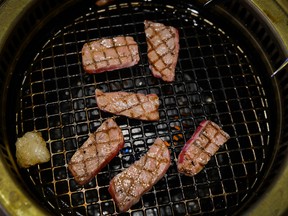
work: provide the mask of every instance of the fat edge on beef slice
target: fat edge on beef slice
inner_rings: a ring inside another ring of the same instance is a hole
[[[122,131],[113,119],[109,118],[101,124],[101,126],[93,133],[89,135],[89,137],[81,147],[75,152],[70,161],[68,165],[69,170],[73,175],[75,180],[79,185],[83,185],[87,183],[105,166],[113,159],[124,146],[124,139]]]
[[[217,124],[209,120],[203,120],[197,128],[195,132],[192,136],[187,142],[184,146],[178,157],[177,167],[179,172],[184,174],[188,176],[192,176],[195,175],[201,171],[211,158],[218,150],[230,137],[227,133],[222,130]]]
[[[163,24],[145,20],[144,22],[146,39],[148,48],[147,55],[148,55],[149,67],[152,72],[153,76],[157,78],[160,78],[165,81],[170,82],[175,81],[175,70],[178,59],[179,49],[179,34],[177,29],[171,26],[166,26]]]
[[[141,157],[140,159],[120,173],[115,176],[110,182],[108,190],[116,204],[120,212],[126,212],[130,207],[138,202],[143,194],[148,191],[164,176],[170,165],[170,154],[169,150],[163,140],[159,138],[157,138],[146,154]]]
[[[119,37],[108,38],[104,38],[93,41],[88,42],[83,45],[82,52],[82,63],[84,70],[88,73],[98,73],[120,69],[132,66],[138,63],[139,59],[138,46],[136,42],[134,41],[133,37],[127,36],[117,36]]]
[[[159,120],[159,110],[158,112],[159,104],[159,97],[155,94],[147,94],[147,95],[139,93],[119,92],[109,92],[105,93],[98,89],[96,89],[95,93],[96,101],[98,108],[103,111],[136,119],[150,121],[155,121]]]

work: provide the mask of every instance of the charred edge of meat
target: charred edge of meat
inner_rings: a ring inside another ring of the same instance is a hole
[[[88,139],[85,142],[75,153],[68,164],[68,168],[74,177],[75,181],[80,185],[83,185],[87,183],[105,166],[113,159],[124,146],[124,137],[121,130],[111,117],[105,121],[94,133],[90,134]],[[104,155],[100,155],[98,151],[99,145],[104,145],[109,149],[108,154]],[[96,162],[91,169],[91,167],[87,168],[89,162],[93,162],[97,158]],[[102,136],[109,137],[109,141],[102,140],[99,143],[99,138],[104,137]],[[112,131],[116,131],[117,135],[112,137],[108,133]],[[85,158],[84,154],[88,155],[88,158]],[[91,153],[91,151],[96,151],[94,152]],[[90,152],[92,155],[89,155]]]
[[[219,149],[230,137],[227,133],[222,130],[217,124],[211,121],[203,121],[192,136],[187,142],[184,146],[178,157],[178,163],[177,165],[178,171],[186,175],[191,176],[195,175],[201,171],[211,158]]]
[[[149,37],[146,33],[146,40],[148,44],[148,57],[151,53],[151,52],[155,50],[155,54],[159,57],[157,59],[153,61],[152,62],[150,58],[148,58],[149,63],[149,67],[150,67],[152,71],[154,70],[161,74],[161,78],[165,81],[169,82],[174,81],[175,74],[173,77],[167,77],[167,74],[163,71],[166,69],[173,70],[174,72],[178,57],[179,49],[179,34],[177,29],[172,26],[165,26],[164,24],[160,23],[156,23],[146,20],[144,21],[145,27],[146,29],[150,28],[152,29],[154,33],[153,37]],[[158,37],[162,39],[160,35],[160,34],[164,29],[168,29],[170,35],[171,36],[162,41],[165,43],[159,43],[156,47],[153,42],[152,44],[153,38]],[[173,60],[170,64],[166,64],[165,61],[163,61],[162,57],[166,56],[169,52],[173,56]],[[160,55],[156,50],[163,45],[165,45],[168,51]],[[159,70],[155,65],[159,60],[165,65],[162,69]],[[174,47],[171,49],[172,48],[167,45],[167,43],[170,39],[174,39]],[[159,31],[155,31],[155,26],[154,28],[153,24],[159,24],[163,30]]]
[[[98,89],[95,90],[96,101],[99,109],[115,114],[126,116],[131,118],[150,121],[156,121],[160,119],[158,110],[159,106],[159,97],[155,94],[150,94],[146,95],[139,93],[117,92],[111,92],[105,93]],[[138,101],[133,104],[129,103],[128,100],[134,96]],[[107,97],[109,101],[105,104],[101,103],[101,97]],[[147,106],[147,102],[153,110],[147,111],[147,107],[145,109],[144,104]],[[115,102],[117,99],[117,103],[122,102],[123,107],[116,105]],[[117,106],[117,110],[113,108]],[[135,110],[137,107],[137,113]]]

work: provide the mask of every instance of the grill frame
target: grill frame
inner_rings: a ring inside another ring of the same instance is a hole
[[[107,76],[108,76],[108,75],[107,74]]]

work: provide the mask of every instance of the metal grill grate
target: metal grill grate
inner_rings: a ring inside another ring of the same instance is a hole
[[[244,48],[214,23],[194,9],[184,8],[180,5],[166,5],[134,2],[114,5],[102,10],[91,9],[85,14],[74,20],[70,24],[57,29],[35,56],[34,61],[26,73],[20,93],[20,108],[17,114],[18,135],[35,129],[41,132],[48,144],[52,157],[50,162],[22,171],[23,178],[36,187],[31,189],[39,197],[47,201],[55,214],[98,215],[116,214],[117,210],[107,190],[111,178],[139,158],[153,142],[155,138],[159,136],[171,143],[172,164],[164,178],[142,197],[140,202],[133,206],[126,215],[165,215],[208,214],[213,213],[221,215],[236,212],[260,184],[266,162],[271,156],[269,143],[270,133],[268,102],[261,79],[257,74],[253,62],[248,56]],[[95,103],[94,92],[96,87],[106,91],[128,91],[146,93],[156,93],[160,98],[160,121],[151,123],[119,117],[115,119],[122,129],[125,139],[125,148],[92,181],[83,187],[77,186],[67,168],[67,164],[74,153],[88,137],[88,133],[95,131],[110,114],[100,112]],[[102,37],[109,37],[122,34],[133,36],[139,45],[140,63],[134,67],[96,75],[85,74],[81,65],[81,48],[85,42]],[[185,177],[177,172],[176,159],[184,144],[191,136],[202,119],[210,119],[220,124],[233,137],[211,160],[202,172],[194,177]],[[143,22],[146,18],[177,27],[180,35],[180,50],[176,73],[176,81],[172,83],[165,83],[153,77],[148,67],[147,52]]]

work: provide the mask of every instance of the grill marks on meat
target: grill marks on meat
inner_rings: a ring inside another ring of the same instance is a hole
[[[119,115],[121,115],[136,119],[154,121],[159,120],[159,110],[158,112],[159,104],[159,97],[155,94],[150,94],[146,95],[139,93],[117,92],[113,92],[105,93],[98,89],[96,89],[95,93],[96,97],[96,101],[99,108],[104,111]]]
[[[90,134],[89,138],[85,142],[75,153],[72,157],[68,165],[69,170],[73,175],[75,180],[79,185],[83,185],[87,183],[105,166],[118,154],[119,150],[123,148],[124,144],[124,138],[121,130],[114,120],[112,118],[108,118],[93,134]]]
[[[115,176],[111,181],[108,189],[110,193],[118,207],[121,212],[127,211],[130,207],[138,202],[143,194],[151,189],[154,184],[155,184],[164,176],[170,165],[170,153],[167,147],[161,138],[157,138],[146,154],[128,168],[123,171]]]
[[[84,70],[88,73],[100,73],[106,71],[110,71],[123,68],[129,67],[134,65],[138,63],[139,59],[138,46],[136,42],[134,41],[133,37],[125,36],[120,36],[116,37],[110,38],[105,38],[89,42],[84,44],[82,50],[82,62]]]
[[[192,136],[187,142],[184,146],[178,157],[178,162],[177,167],[179,172],[184,174],[188,176],[193,176],[200,172],[210,159],[218,150],[230,137],[227,133],[222,130],[217,124],[209,120],[205,120],[200,123],[200,125]]]
[[[174,81],[175,77],[175,68],[177,63],[179,50],[179,37],[178,30],[171,26],[166,26],[163,24],[145,20],[144,22],[145,28],[146,39],[148,47],[148,53],[149,67],[151,70],[154,77],[160,78],[165,81],[170,82]]]

